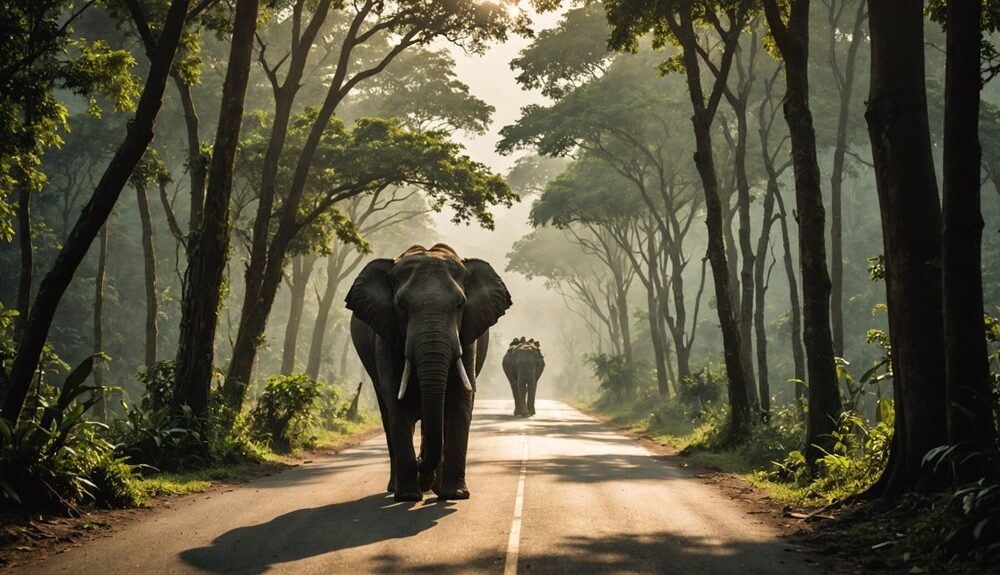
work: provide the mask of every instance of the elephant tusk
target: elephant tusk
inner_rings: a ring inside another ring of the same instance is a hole
[[[409,359],[406,359],[402,376],[401,381],[400,390],[398,396],[398,400],[402,400],[404,397],[408,387],[408,382],[410,377],[411,371],[411,363]]]
[[[461,357],[459,357],[456,362],[460,377],[464,386],[467,391],[472,392],[473,388]]]

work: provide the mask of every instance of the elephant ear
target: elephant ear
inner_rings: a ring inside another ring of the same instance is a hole
[[[400,329],[393,303],[393,287],[390,273],[394,264],[392,259],[380,258],[368,263],[356,278],[345,299],[347,309],[351,310],[356,317],[373,328],[378,335],[388,342],[395,344],[400,340]]]
[[[464,264],[469,272],[469,276],[466,282],[465,294],[467,299],[460,334],[463,345],[468,345],[477,340],[489,327],[493,326],[512,304],[511,296],[502,280],[489,263],[479,259],[465,259]]]

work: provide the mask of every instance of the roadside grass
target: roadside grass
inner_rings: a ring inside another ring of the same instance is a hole
[[[603,420],[677,449],[681,454],[718,471],[738,475],[752,485],[767,492],[770,497],[782,503],[809,508],[821,507],[851,493],[819,493],[807,485],[770,479],[768,475],[775,470],[775,462],[785,457],[788,451],[787,438],[777,437],[766,438],[755,437],[746,445],[738,447],[721,447],[722,414],[709,408],[700,417],[692,415],[675,403],[665,403],[655,397],[647,397],[625,404],[610,404],[600,401],[575,401],[574,406]]]
[[[269,455],[266,461],[259,463],[244,463],[214,467],[189,472],[167,473],[157,473],[142,477],[137,480],[136,487],[146,498],[165,496],[183,495],[204,492],[216,483],[240,479],[263,469],[272,468],[278,469],[284,465],[277,456]]]
[[[363,410],[356,421],[338,420],[337,425],[331,428],[323,427],[310,430],[310,438],[307,447],[313,449],[335,448],[356,437],[373,431],[381,427],[378,414]]]
[[[146,474],[135,481],[135,487],[144,499],[163,496],[174,496],[205,492],[215,484],[243,479],[260,473],[285,467],[297,457],[302,455],[303,449],[298,449],[288,454],[278,454],[271,451],[264,453],[262,461],[222,465],[188,472],[155,472]],[[364,411],[357,421],[340,421],[334,429],[316,427],[309,431],[310,438],[305,449],[328,449],[340,447],[354,438],[370,432],[379,426],[378,417]]]

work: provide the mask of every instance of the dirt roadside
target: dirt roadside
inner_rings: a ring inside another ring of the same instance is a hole
[[[95,539],[112,536],[137,521],[153,518],[158,514],[169,513],[197,502],[234,489],[238,485],[247,483],[257,478],[274,475],[357,446],[382,433],[380,425],[349,437],[337,445],[327,446],[301,452],[294,457],[283,458],[280,462],[266,463],[250,468],[236,478],[214,482],[205,491],[182,495],[168,495],[151,498],[143,507],[127,509],[92,509],[77,517],[49,515],[17,516],[0,516],[0,572],[15,571],[17,566],[29,562],[35,562],[74,547],[79,547]]]

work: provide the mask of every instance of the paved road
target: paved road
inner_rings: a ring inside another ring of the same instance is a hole
[[[27,573],[477,573],[581,573],[758,574],[819,572],[798,553],[789,553],[773,531],[736,506],[716,488],[654,456],[634,442],[562,403],[545,401],[531,420],[514,419],[510,401],[479,401],[470,444],[468,483],[473,497],[467,501],[441,503],[431,496],[420,503],[395,503],[383,491],[388,474],[388,460],[381,436],[351,450],[222,492],[208,494],[170,509],[158,509],[124,529],[21,570]]]

